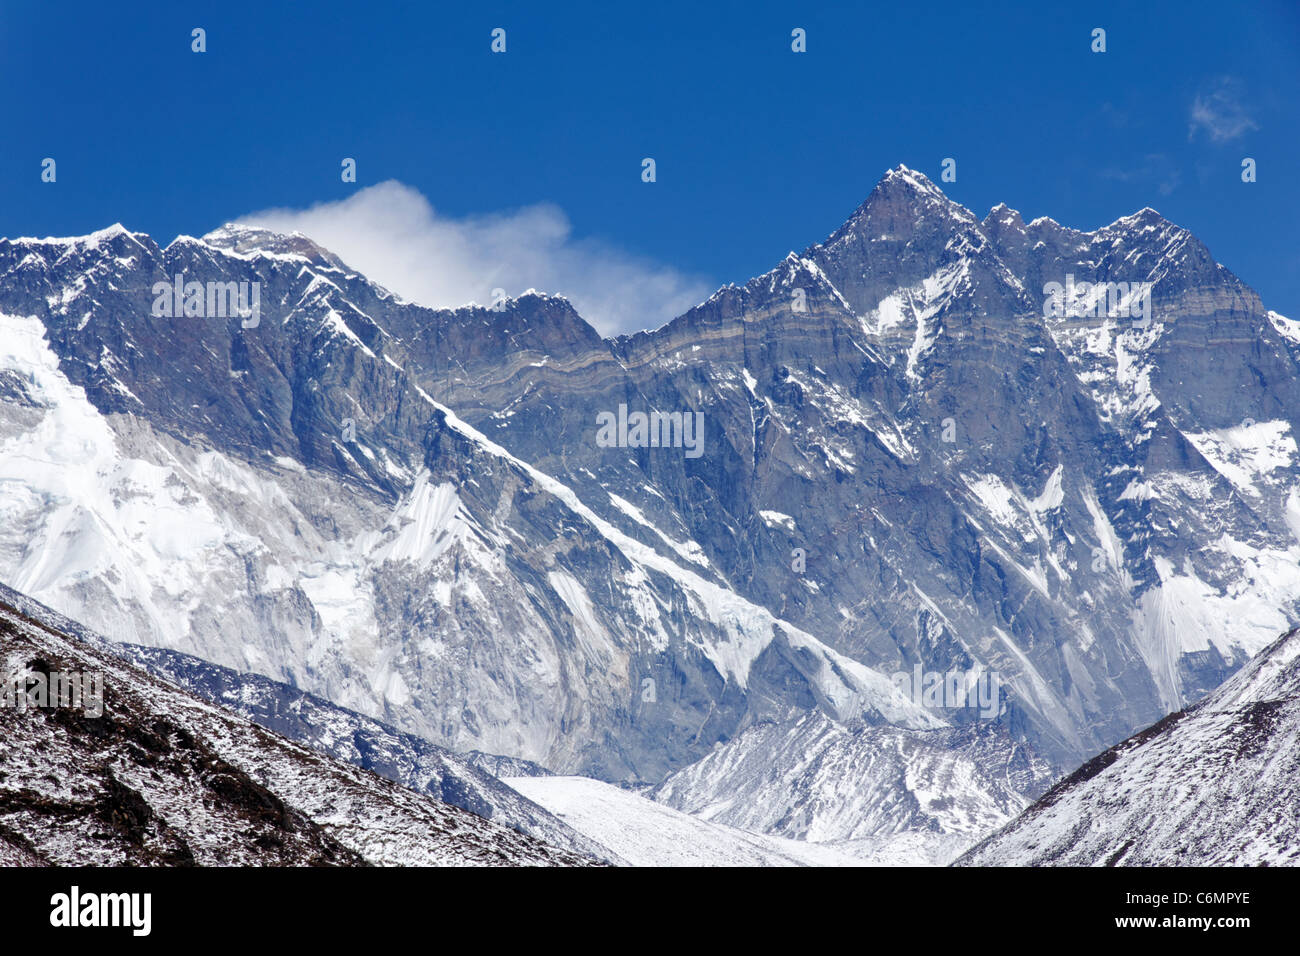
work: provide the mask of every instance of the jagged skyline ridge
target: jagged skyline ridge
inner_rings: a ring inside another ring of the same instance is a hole
[[[1286,106],[1297,98],[1296,13],[1288,4],[1265,3],[1249,18],[1209,3],[1158,4],[1066,16],[1026,3],[1011,16],[951,8],[923,23],[903,10],[840,9],[796,14],[774,5],[704,11],[670,3],[607,46],[606,22],[573,9],[540,14],[526,4],[508,4],[497,12],[512,41],[507,53],[491,53],[490,25],[472,11],[372,11],[341,37],[327,15],[315,22],[237,2],[207,12],[208,52],[192,53],[188,29],[161,19],[126,32],[110,13],[76,0],[65,12],[86,28],[71,42],[49,10],[16,10],[9,35],[25,37],[0,64],[14,87],[31,86],[29,101],[12,116],[0,180],[7,183],[0,235],[82,234],[117,219],[164,239],[275,205],[303,210],[391,179],[404,181],[455,222],[553,202],[573,223],[576,236],[613,240],[628,252],[724,283],[758,273],[788,248],[811,242],[872,186],[877,172],[900,160],[938,180],[945,157],[958,162],[953,195],[981,213],[998,200],[1090,230],[1148,203],[1192,229],[1240,274],[1259,264],[1257,285],[1276,310],[1293,314],[1294,218],[1274,214],[1297,206],[1296,184],[1281,172],[1298,136]],[[192,93],[216,83],[218,122],[242,131],[221,153],[194,154],[183,136],[159,136],[192,110]],[[132,61],[151,97],[134,102],[99,84],[30,85],[45,63],[60,55],[79,57],[89,75],[109,75]],[[1063,156],[1046,150],[1025,119],[1075,123],[1095,149]],[[275,58],[287,68],[275,90],[257,82],[257,65]],[[1214,36],[1215,61],[1189,64],[1184,51],[1201,47],[1204,36]],[[83,136],[57,137],[50,117],[76,115]],[[972,50],[1018,50],[1016,59],[985,58],[973,73],[967,58]],[[666,56],[678,65],[646,84],[641,68]],[[50,155],[60,163],[58,184],[41,183],[39,163]],[[659,182],[642,183],[640,164],[647,155],[659,162]],[[1258,182],[1240,182],[1243,156],[1259,161]],[[520,131],[528,148],[501,150],[504,130]],[[359,161],[356,183],[340,182],[340,160]],[[361,49],[377,50],[364,72],[346,67]],[[890,36],[865,62],[859,53],[866,37]],[[807,52],[790,49],[795,26],[807,30]],[[930,63],[925,83],[906,81],[921,60]],[[152,142],[152,161],[143,165],[133,143]],[[714,241],[715,223],[733,225],[729,242]],[[1105,53],[1092,50],[1098,26],[1110,40]],[[364,130],[338,120],[344,115],[370,117]],[[258,114],[228,106],[241,101],[262,103]],[[576,82],[578,65],[601,83]],[[254,12],[261,20],[255,35],[243,29]],[[720,124],[717,96],[725,98],[727,121]],[[574,149],[578,128],[593,141]]]
[[[562,287],[527,286],[514,293],[452,302],[436,303],[405,295],[379,278],[376,271],[361,269],[327,242],[298,229],[281,231],[239,217],[198,236],[185,233],[177,235],[164,249],[178,242],[197,241],[218,244],[233,251],[278,249],[286,252],[309,249],[338,267],[354,273],[361,273],[396,296],[397,300],[441,311],[491,307],[494,301],[511,301],[532,295],[566,301],[584,322],[604,337],[612,340],[645,332],[660,331],[691,309],[678,312],[661,325],[612,333],[601,333]],[[952,199],[924,173],[899,163],[886,172],[872,194],[896,179],[913,184],[918,190],[953,208],[956,217],[987,229],[1000,223],[1014,222],[1022,228],[1026,226],[1020,212],[1003,202],[996,203],[982,222],[968,208]],[[1093,230],[1065,226],[1050,216],[1044,215],[1031,220],[1027,227],[1056,226],[1067,234],[1079,236],[1100,234],[1134,220],[1153,216],[1162,222],[1168,222],[1156,209],[1146,206]],[[803,258],[849,232],[870,201],[869,195],[843,223],[828,234],[827,238],[797,253],[793,248],[786,256],[786,261]],[[134,236],[148,235],[128,229],[119,221],[88,235],[94,237],[112,235],[120,230]],[[725,282],[691,308],[702,305],[728,290],[744,287],[734,282]],[[10,241],[51,242],[73,242],[82,236],[49,237],[42,239],[31,237],[13,237]],[[491,276],[501,269],[494,263],[477,269]],[[485,286],[500,280],[485,280]],[[1189,238],[1190,233],[1178,227]]]

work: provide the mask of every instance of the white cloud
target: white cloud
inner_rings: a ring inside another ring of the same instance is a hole
[[[305,210],[271,209],[240,217],[237,221],[282,232],[299,231],[338,256],[348,265],[407,300],[430,307],[457,307],[471,302],[490,304],[494,288],[513,298],[529,289],[565,296],[602,335],[657,327],[708,297],[715,287],[703,279],[623,251],[602,240],[574,237],[568,217],[554,204],[538,204],[514,211],[456,219],[439,215],[420,191],[394,180],[365,188],[345,200],[317,204]]]
[[[1194,138],[1198,130],[1205,131],[1213,142],[1227,142],[1259,127],[1251,118],[1241,102],[1242,93],[1241,84],[1237,81],[1227,77],[1218,79],[1208,91],[1196,94],[1191,108],[1189,128],[1189,140]]]

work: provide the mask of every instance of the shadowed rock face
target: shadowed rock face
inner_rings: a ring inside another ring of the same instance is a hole
[[[1204,695],[1295,618],[1300,592],[1297,347],[1288,326],[1188,234],[1148,209],[1089,234],[996,208],[982,223],[918,173],[899,167],[831,237],[654,331],[603,341],[562,298],[530,294],[493,309],[430,310],[401,302],[307,240],[233,227],[163,247],[119,228],[74,241],[0,241],[0,308],[9,350],[0,352],[0,435],[11,496],[0,541],[0,579],[116,638],[178,649],[291,684],[454,749],[502,754],[611,780],[658,781],[757,723],[809,712],[914,730],[971,722],[969,711],[920,708],[890,692],[893,671],[997,670],[1007,705],[998,724],[1063,768]],[[1151,324],[1045,318],[1043,287],[1067,274],[1086,282],[1153,282]],[[153,284],[181,274],[201,281],[260,281],[261,320],[153,317]],[[630,411],[704,414],[704,454],[689,458],[681,447],[602,447],[596,416]],[[78,484],[59,478],[75,460],[94,478]]]
[[[198,865],[573,865],[591,861],[411,791],[359,769],[312,752],[93,649],[90,645],[34,622],[7,603],[0,603],[0,666],[6,680],[42,675],[98,675],[103,691],[100,703],[68,697],[58,708],[34,697],[28,706],[0,705],[0,863],[24,865],[175,866]]]

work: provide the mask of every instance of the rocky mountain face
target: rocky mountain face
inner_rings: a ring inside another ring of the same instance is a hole
[[[9,693],[0,705],[0,863],[23,865],[340,865],[587,865],[592,859],[547,844],[298,745],[98,651],[85,642],[49,628],[0,601],[0,670]]]
[[[1275,866],[1300,864],[1300,827],[1295,810],[1300,793],[1300,628],[1285,634],[1211,695],[1188,709],[1177,712],[1091,760],[1053,788],[1022,815],[962,856],[959,865]]]
[[[496,308],[426,309],[399,300],[305,238],[233,226],[165,246],[119,227],[73,240],[0,240],[0,580],[118,640],[170,648],[289,684],[456,751],[484,751],[609,780],[657,783],[752,729],[821,714],[847,739],[876,727],[913,753],[949,731],[958,753],[978,722],[1063,770],[1207,693],[1300,616],[1300,325],[1270,312],[1190,234],[1146,210],[1088,234],[997,208],[982,222],[917,173],[898,167],[832,236],[741,287],[729,286],[661,329],[605,341],[562,299],[529,292]],[[904,693],[890,676],[916,669],[997,679],[997,717]],[[1043,290],[1054,282],[1069,290],[1054,314]],[[998,783],[980,791],[1006,809],[1015,801]],[[220,307],[247,283],[244,311]],[[1130,288],[1150,282],[1149,309]]]

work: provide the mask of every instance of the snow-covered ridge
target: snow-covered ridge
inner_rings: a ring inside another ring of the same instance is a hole
[[[130,231],[119,222],[107,227],[82,236],[37,238],[29,237],[0,238],[0,242],[34,245],[76,247],[85,251],[95,251],[104,242],[123,235],[140,245],[136,237],[141,236],[148,238],[146,234]]]

